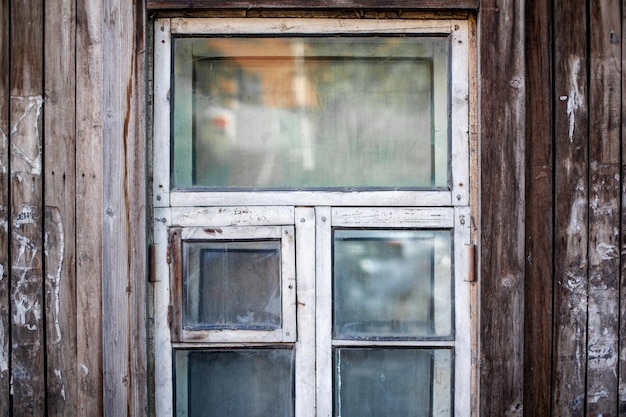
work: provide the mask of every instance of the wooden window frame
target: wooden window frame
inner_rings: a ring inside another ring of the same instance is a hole
[[[170,302],[172,293],[176,298],[179,285],[171,282],[170,268],[180,249],[171,238],[172,229],[196,228],[292,226],[298,238],[295,243],[297,312],[296,321],[297,340],[275,342],[292,344],[297,351],[295,367],[296,389],[296,417],[332,416],[332,356],[328,350],[337,345],[329,331],[331,327],[330,297],[333,288],[329,280],[332,260],[331,247],[333,227],[448,229],[453,232],[453,292],[454,340],[387,341],[380,346],[445,348],[454,350],[451,416],[468,417],[472,411],[471,290],[467,278],[472,274],[468,248],[471,242],[469,129],[470,64],[469,25],[468,20],[448,19],[341,20],[323,19],[260,19],[166,18],[155,20],[154,149],[153,197],[155,249],[155,346],[156,414],[160,417],[174,415],[171,349],[217,348],[242,347],[244,343],[235,339],[194,340],[194,336],[184,337],[178,321],[180,314]],[[293,34],[347,33],[353,31],[376,33],[409,33],[451,36],[450,71],[450,190],[384,191],[236,191],[170,190],[170,104],[172,35],[181,34],[261,33],[282,35]],[[340,341],[339,346],[365,346],[368,342]],[[274,343],[248,340],[251,345]],[[171,334],[170,319],[178,330]]]

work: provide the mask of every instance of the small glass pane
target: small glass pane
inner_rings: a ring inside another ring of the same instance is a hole
[[[195,38],[175,38],[174,43],[173,182],[175,187],[254,188],[349,187],[448,187],[448,39],[443,38],[371,36],[367,37]]]
[[[239,349],[218,351],[189,351],[179,350],[175,351],[175,360],[176,372],[175,376],[176,410],[177,417],[242,417],[247,416],[270,417],[292,417],[294,413],[293,385],[294,365],[293,351],[289,349]]]
[[[281,327],[281,277],[280,273],[281,257],[279,239],[265,241],[236,241],[184,242],[183,326],[189,330],[210,329],[276,330]]]
[[[451,415],[451,390],[452,370],[450,349],[377,349],[343,348],[334,350],[334,415],[338,417],[443,417]]]
[[[451,253],[450,231],[410,230],[356,230],[336,229],[333,235],[333,336],[339,339],[368,339],[436,337],[450,337],[452,332]]]

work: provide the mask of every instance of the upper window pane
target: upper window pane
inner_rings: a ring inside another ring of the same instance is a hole
[[[343,187],[370,188],[447,188],[449,180],[448,109],[448,38],[372,36],[354,37],[292,37],[176,38],[174,42],[173,187],[248,188],[273,189]]]

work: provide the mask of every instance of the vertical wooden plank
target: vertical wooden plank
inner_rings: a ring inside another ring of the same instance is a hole
[[[591,0],[589,9],[590,29],[590,60],[589,105],[590,129],[589,133],[590,145],[589,247],[587,373],[587,416],[606,415],[617,415],[618,371],[620,244],[620,163],[621,72],[621,33],[620,0]]]
[[[131,398],[129,409],[130,416],[143,416],[148,414],[147,335],[146,331],[148,274],[147,265],[148,256],[146,206],[147,201],[146,178],[147,165],[146,132],[146,62],[144,54],[146,47],[146,25],[145,6],[143,1],[131,2],[134,9],[133,20],[135,29],[134,34],[133,53],[134,57],[132,101],[132,116],[129,121],[132,134],[128,142],[130,159],[128,163],[130,198],[131,258],[131,270],[129,278],[131,290],[130,299],[131,342],[130,349],[130,374],[132,375]]]
[[[587,18],[585,2],[570,0],[554,0],[554,48],[555,94],[554,101],[556,166],[555,171],[555,265],[553,346],[553,416],[585,416],[586,343],[587,331],[588,213],[588,176],[587,59]]]
[[[103,6],[100,0],[78,0],[76,4],[76,167],[76,301],[77,362],[76,367],[78,389],[77,400],[78,406],[77,415],[98,417],[103,415],[102,317],[102,257],[102,146],[102,32]]]
[[[551,1],[535,1],[526,1],[526,37],[525,41],[526,55],[526,177],[526,271],[524,291],[524,414],[530,416],[549,416],[551,404],[552,300],[553,270],[553,231],[554,227],[553,204],[553,175],[552,84],[552,59],[551,40],[552,6]]]
[[[524,148],[525,121],[524,40],[524,2],[513,0],[486,0],[481,2],[479,45],[480,50],[481,108],[480,122],[482,139],[481,146],[481,289],[480,416],[521,416],[523,411],[523,336],[524,240],[525,171]]]
[[[13,409],[14,415],[44,416],[45,410],[45,349],[43,311],[43,256],[42,163],[43,51],[43,2],[35,0],[30,2],[11,2],[11,18],[10,102],[10,159],[11,183],[10,187],[11,203],[10,225],[11,231],[11,330],[12,352],[11,358]]]
[[[44,50],[46,114],[44,125],[44,168],[45,238],[44,242],[46,290],[45,295],[47,390],[47,416],[69,416],[77,410],[76,357],[76,313],[74,251],[75,180],[75,0],[62,0],[45,2],[45,46]]]
[[[622,218],[620,227],[621,237],[620,245],[621,251],[620,302],[619,363],[618,376],[619,374],[618,387],[619,391],[618,396],[618,417],[626,417],[626,249],[626,158],[626,93],[626,66],[624,65],[626,60],[626,43],[623,35],[626,30],[626,0],[621,0],[622,37],[620,40],[622,49],[621,72],[621,95],[622,99],[621,110],[621,151],[622,155],[621,186],[621,214]]]
[[[103,122],[103,205],[104,209],[103,220],[103,343],[105,416],[122,416],[132,414],[145,414],[147,406],[147,395],[145,387],[145,285],[146,240],[144,211],[145,205],[145,161],[143,112],[145,98],[143,94],[143,75],[143,64],[138,62],[137,46],[143,47],[143,15],[141,2],[134,3],[123,0],[111,0],[104,3],[103,53],[105,59],[103,69],[103,108],[105,112]]]
[[[10,376],[9,372],[10,354],[10,345],[9,274],[9,209],[9,178],[8,174],[9,164],[9,144],[8,140],[9,132],[9,52],[9,0],[0,0],[0,416],[9,416],[10,408]]]

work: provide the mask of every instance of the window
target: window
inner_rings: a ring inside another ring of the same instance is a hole
[[[155,22],[154,225],[157,260],[155,295],[156,412],[160,416],[283,416],[287,417],[374,416],[468,416],[470,411],[470,290],[468,282],[470,232],[468,132],[468,30],[466,21],[445,20],[212,19],[160,19]]]

